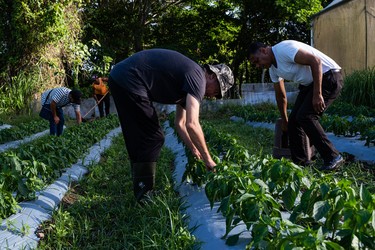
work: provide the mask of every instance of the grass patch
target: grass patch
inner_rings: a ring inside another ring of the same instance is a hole
[[[179,196],[173,189],[171,171],[173,164],[174,156],[170,151],[163,149],[157,166],[156,189],[160,193],[144,206],[140,206],[135,200],[132,190],[132,184],[130,172],[130,165],[125,151],[123,137],[117,137],[110,149],[106,151],[100,163],[91,167],[88,176],[74,187],[68,194],[62,206],[53,216],[53,220],[43,224],[41,231],[45,234],[45,238],[40,241],[39,249],[102,249],[105,245],[105,249],[195,249],[199,244],[188,230],[186,222],[187,216],[182,213],[184,206]]]
[[[26,114],[12,115],[2,113],[1,115],[0,113],[0,125],[4,124],[15,125],[32,122],[36,120],[41,120],[41,119],[38,114],[34,113],[30,114]]]
[[[357,106],[362,105],[372,108],[375,108],[375,67],[370,68],[363,70],[357,70],[353,72],[349,75],[344,78],[344,84],[341,96],[344,101],[352,104]]]

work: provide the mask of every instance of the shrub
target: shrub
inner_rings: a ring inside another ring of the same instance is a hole
[[[364,105],[375,109],[375,67],[371,68],[373,69],[359,70],[355,71],[351,74],[345,77],[344,82],[344,86],[342,92],[342,97],[343,101],[350,103],[354,105]]]

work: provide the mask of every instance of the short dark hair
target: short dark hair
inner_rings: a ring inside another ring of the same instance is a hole
[[[81,102],[82,93],[79,90],[75,89],[71,91],[70,90],[70,95],[71,95],[73,99],[73,103],[80,104]]]
[[[256,53],[257,53],[260,48],[265,48],[269,45],[267,45],[261,42],[253,42],[253,44],[252,42],[248,48],[248,56],[253,55]]]
[[[203,64],[202,66],[206,71],[207,73],[211,75],[211,74],[215,74],[214,73],[210,68],[208,64]]]

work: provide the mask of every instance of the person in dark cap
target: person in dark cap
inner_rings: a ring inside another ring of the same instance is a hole
[[[80,108],[82,93],[78,90],[72,90],[68,88],[64,87],[59,87],[43,92],[41,97],[42,109],[45,109],[47,115],[42,118],[49,120],[50,126],[50,135],[55,135],[60,136],[62,133],[65,120],[64,119],[63,107],[72,104],[76,115],[76,120],[79,125],[82,121],[80,110]]]
[[[213,171],[216,165],[209,153],[199,119],[200,104],[204,97],[211,97],[222,98],[228,89],[233,86],[234,82],[233,74],[230,68],[224,64],[201,66],[189,58],[175,51],[164,49],[151,49],[138,52],[115,65],[109,75],[109,85],[118,113],[126,146],[131,163],[133,182],[133,190],[136,200],[140,202],[146,193],[154,188],[155,180],[156,163],[161,149],[164,143],[164,137],[153,102],[165,104],[176,104],[175,126],[179,135],[195,157],[203,160],[208,171]]]

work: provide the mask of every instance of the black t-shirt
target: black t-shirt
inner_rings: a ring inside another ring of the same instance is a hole
[[[204,71],[202,67],[187,57],[175,51],[163,49],[151,49],[138,52],[115,65],[110,74],[113,80],[119,85],[123,87],[128,91],[135,94],[149,98],[153,101],[165,104],[179,104],[185,107],[186,98],[187,94],[192,94],[200,103],[204,96],[206,87],[206,80]]]

